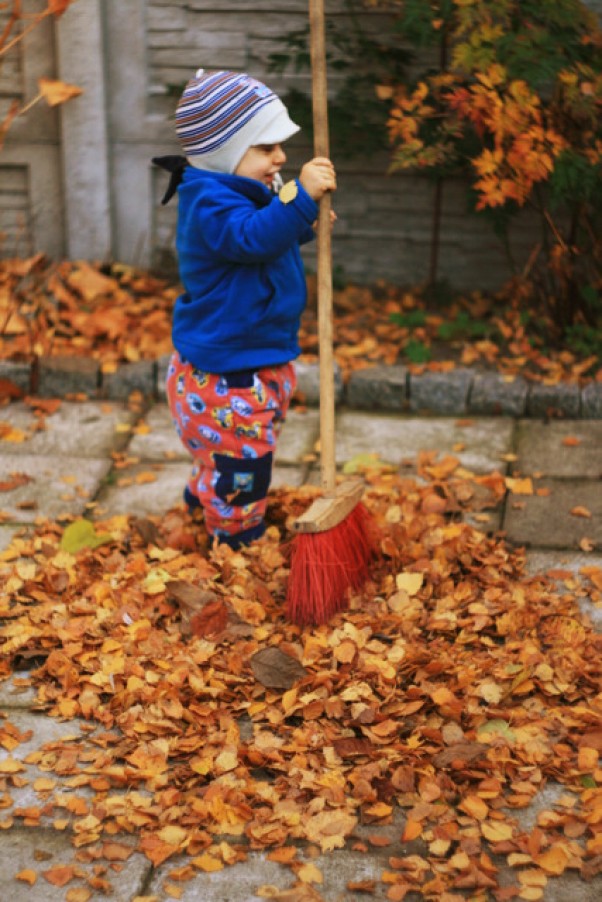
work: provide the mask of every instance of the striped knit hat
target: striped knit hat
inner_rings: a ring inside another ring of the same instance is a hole
[[[299,126],[292,122],[282,101],[267,86],[245,74],[227,71],[209,72],[199,69],[186,86],[176,110],[176,131],[188,161],[197,168],[220,172],[233,173],[249,147],[264,144],[280,144],[299,131]]]

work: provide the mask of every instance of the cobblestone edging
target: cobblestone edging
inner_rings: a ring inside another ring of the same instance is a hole
[[[497,373],[461,368],[444,372],[411,373],[402,365],[370,367],[352,374],[345,386],[339,368],[335,370],[335,400],[353,409],[456,415],[477,415],[545,418],[549,417],[602,419],[602,383],[591,383],[583,388],[571,383],[549,385],[529,382],[520,376],[510,379]],[[63,397],[85,395],[90,399],[125,400],[135,391],[152,400],[165,400],[164,383],[169,354],[157,360],[122,364],[113,373],[103,373],[98,361],[83,357],[41,357],[33,364],[0,360],[0,380],[8,380],[24,392],[44,397]],[[298,390],[310,407],[319,404],[319,364],[297,363]]]

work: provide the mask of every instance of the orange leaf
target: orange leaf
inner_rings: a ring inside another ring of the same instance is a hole
[[[561,875],[565,870],[569,861],[569,855],[561,845],[554,845],[540,855],[535,857],[535,863],[547,873],[555,875]]]
[[[297,848],[293,846],[283,846],[273,850],[267,855],[267,859],[278,863],[287,864],[291,862],[297,855]]]
[[[587,518],[591,518],[592,515],[590,510],[584,506],[578,505],[571,509],[570,514],[577,517]]]
[[[580,445],[583,439],[573,436],[566,436],[562,441],[562,445],[569,447],[575,447]]]
[[[60,887],[64,886],[72,880],[75,876],[75,870],[73,866],[57,866],[46,871],[41,875],[50,883],[55,886]]]
[[[422,832],[422,825],[419,821],[408,819],[405,825],[402,836],[402,842],[407,842],[418,838]]]
[[[48,8],[51,14],[57,17],[63,14],[66,10],[75,0],[48,0]]]
[[[19,880],[28,884],[31,886],[34,885],[37,880],[37,873],[30,869],[26,869],[21,871],[15,875],[15,879]]]

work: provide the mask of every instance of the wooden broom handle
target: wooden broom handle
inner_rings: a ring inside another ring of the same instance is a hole
[[[320,383],[320,418],[321,472],[322,488],[327,492],[333,492],[336,484],[334,369],[333,336],[332,265],[330,214],[331,208],[331,197],[329,191],[320,199],[317,236],[317,261],[318,330]],[[310,48],[312,68],[312,97],[315,156],[330,156],[328,119],[324,0],[309,0],[310,36]]]

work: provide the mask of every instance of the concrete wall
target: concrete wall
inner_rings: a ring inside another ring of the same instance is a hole
[[[160,202],[167,176],[150,165],[151,156],[180,151],[173,135],[174,86],[182,85],[197,67],[245,69],[283,93],[291,84],[308,86],[309,74],[275,77],[266,73],[266,57],[279,48],[280,36],[307,23],[307,0],[77,0],[57,22],[47,20],[8,56],[0,75],[0,113],[12,98],[29,99],[35,95],[40,75],[80,84],[85,94],[55,111],[42,104],[14,123],[0,158],[0,251],[3,256],[23,255],[38,251],[75,258],[112,259],[144,266],[174,267],[173,239],[177,209],[175,198],[166,208]],[[333,242],[334,264],[348,278],[367,282],[381,278],[407,283],[422,281],[428,272],[433,196],[432,182],[414,174],[386,176],[387,157],[336,161],[340,184],[334,203],[339,217]],[[496,287],[510,272],[497,239],[466,211],[464,184],[449,182],[444,191],[440,275],[459,287]],[[526,216],[511,235],[517,262],[525,259],[535,226]],[[286,175],[292,176],[311,151],[302,135],[291,141]],[[345,0],[327,0],[328,16],[344,15]],[[367,13],[369,27],[386,28],[382,13]],[[23,0],[26,13],[45,7],[45,0]],[[590,5],[602,13],[602,0],[591,0]],[[305,256],[310,269],[314,263],[310,249]]]

